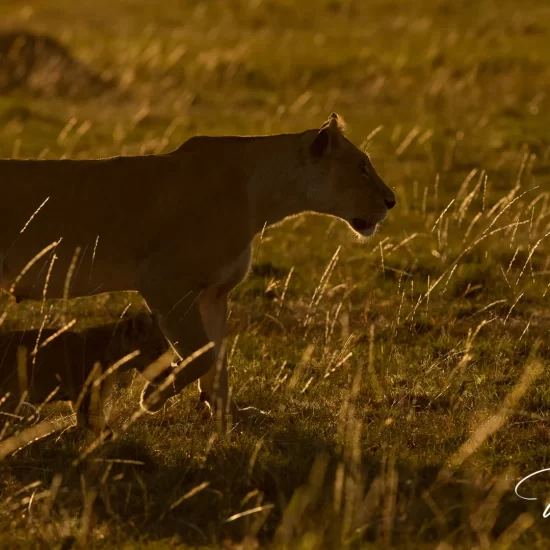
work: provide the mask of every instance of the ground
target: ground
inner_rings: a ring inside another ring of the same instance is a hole
[[[56,69],[40,72],[39,59],[27,61],[28,75],[9,87],[11,75],[0,55],[0,156],[78,158],[169,151],[194,134],[257,134],[295,132],[319,126],[333,110],[345,117],[351,141],[368,148],[376,169],[395,191],[398,203],[378,233],[365,244],[357,241],[343,222],[311,215],[295,218],[256,237],[252,273],[231,295],[228,346],[235,401],[270,411],[268,423],[234,427],[227,437],[197,413],[197,388],[188,389],[158,416],[140,416],[110,448],[91,456],[100,482],[82,487],[75,461],[86,451],[86,443],[69,432],[40,440],[0,462],[0,546],[4,548],[68,548],[73,544],[94,548],[242,547],[331,548],[548,548],[550,519],[542,518],[550,483],[543,473],[521,486],[531,502],[517,497],[513,488],[522,478],[549,465],[550,199],[550,6],[546,1],[389,0],[310,0],[108,1],[82,2],[5,0],[0,6],[1,29],[51,36],[65,47],[55,68],[103,84],[93,96],[55,82]],[[138,406],[139,379],[113,401],[111,424],[120,429]],[[69,417],[70,411],[55,404],[47,418]]]

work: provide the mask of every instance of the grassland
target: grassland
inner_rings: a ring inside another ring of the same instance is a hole
[[[99,0],[92,2],[5,0],[0,6],[1,26],[56,36],[81,63],[118,82],[116,88],[93,98],[69,97],[24,86],[0,96],[0,156],[75,158],[168,151],[194,134],[248,134],[294,132],[319,126],[333,110],[347,118],[350,138],[359,145],[367,139],[374,165],[397,194],[398,203],[378,235],[360,245],[340,221],[305,215],[257,236],[251,276],[231,294],[229,348],[234,399],[270,411],[270,423],[236,428],[225,437],[196,413],[196,388],[187,390],[158,416],[139,418],[108,453],[96,455],[101,480],[96,487],[82,487],[74,461],[86,444],[69,433],[36,442],[0,463],[0,548],[138,548],[203,547],[362,548],[549,548],[550,520],[542,517],[550,485],[542,474],[527,489],[538,501],[519,500],[512,489],[522,477],[548,466],[550,429],[549,332],[550,324],[550,6],[544,1],[356,0],[230,0],[189,1]],[[122,426],[138,405],[139,382],[118,394],[110,417],[113,427]],[[50,418],[70,413],[53,405]]]

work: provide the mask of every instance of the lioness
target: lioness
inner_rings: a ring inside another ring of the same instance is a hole
[[[226,357],[221,355],[226,332],[227,294],[246,277],[250,264],[252,239],[263,227],[308,210],[344,219],[360,237],[370,236],[396,202],[394,194],[382,181],[366,155],[345,138],[342,119],[334,112],[320,128],[293,134],[241,137],[194,137],[169,154],[132,157],[118,157],[94,160],[0,160],[0,285],[20,298],[42,298],[48,271],[47,297],[57,297],[120,290],[137,290],[161,320],[162,329],[178,355],[183,359],[212,341],[215,345],[178,372],[174,382],[158,394],[154,383],[145,386],[141,404],[149,411],[159,410],[167,399],[198,379],[203,401],[215,405],[236,419],[259,412],[254,408],[240,409],[229,399]],[[42,250],[48,250],[29,267],[28,262]]]

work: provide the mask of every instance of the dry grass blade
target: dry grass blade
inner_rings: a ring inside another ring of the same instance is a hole
[[[304,327],[308,326],[310,319],[321,299],[325,290],[333,270],[336,265],[341,247],[340,245],[333,255],[321,277],[320,281],[313,294],[307,311],[304,323]]]
[[[74,253],[66,275],[64,286],[63,295],[63,300],[68,300],[72,278],[74,274],[79,256],[81,251],[81,247],[77,246]]]
[[[532,247],[523,267],[517,279],[515,284],[517,285],[522,276],[524,272],[526,267],[530,261],[535,251],[541,243],[546,237],[550,236],[550,232],[548,232],[536,242],[534,246]]]
[[[199,357],[215,346],[214,342],[210,342],[203,346],[184,359],[175,367],[170,375],[160,384],[155,392],[151,394],[150,398],[153,399],[156,394],[160,394],[173,384],[179,373],[192,362]],[[165,361],[170,357],[171,350],[164,353],[161,359]]]
[[[439,217],[438,217],[431,230],[432,233],[442,219],[445,214],[455,201],[455,199],[452,199],[447,206],[442,212]]]
[[[514,548],[514,544],[521,536],[525,532],[532,527],[535,522],[535,518],[529,513],[523,513],[510,525],[508,526],[495,542],[494,547],[500,550],[506,550],[510,548]]]
[[[73,319],[67,323],[57,331],[41,343],[36,349],[31,352],[31,356],[35,356],[39,350],[45,347],[62,334],[67,331],[75,325],[77,321],[76,319]]]
[[[477,427],[473,433],[457,452],[452,455],[448,461],[447,466],[438,474],[438,481],[445,481],[451,476],[453,471],[464,463],[490,436],[503,427],[510,415],[524,395],[534,382],[543,372],[543,364],[539,361],[534,359],[527,362],[520,379],[510,392],[506,396],[502,405],[498,411],[489,417]],[[532,352],[536,352],[536,347]]]
[[[181,497],[171,504],[168,510],[160,516],[160,519],[163,519],[167,514],[175,509],[179,506],[185,501],[201,492],[210,486],[210,482],[203,482],[190,490]]]
[[[156,360],[145,368],[141,373],[143,377],[147,380],[152,381],[162,374],[165,370],[169,368],[173,362],[177,358],[177,354],[174,349],[169,349],[164,353]]]
[[[125,364],[131,361],[140,355],[140,350],[136,350],[126,355],[117,361],[110,367],[103,372],[93,383],[94,385],[98,386],[104,382],[108,377]]]
[[[279,317],[283,307],[290,280],[292,275],[294,271],[294,265],[290,270],[288,274],[284,284],[282,293],[280,298],[279,305],[277,312],[277,317]]]
[[[72,424],[72,420],[64,418],[54,421],[45,421],[37,425],[26,428],[19,433],[8,438],[0,442],[0,460],[4,459],[11,454],[51,434],[66,428]]]
[[[296,366],[291,378],[289,382],[289,388],[294,389],[298,384],[302,377],[303,373],[313,354],[315,347],[313,344],[309,344],[305,349],[302,354],[300,360]]]
[[[268,504],[256,507],[245,511],[240,513],[235,514],[223,521],[226,523],[228,523],[244,517],[259,513],[261,512],[268,511],[274,508],[274,504]]]
[[[24,232],[34,218],[42,208],[48,201],[50,197],[47,197],[31,216],[22,229],[21,228],[20,234],[24,233]]]
[[[54,242],[47,246],[34,256],[25,266],[17,276],[11,286],[9,290],[10,293],[13,294],[17,285],[26,273],[31,269],[34,264],[51,250],[57,247],[60,243],[62,239],[58,239],[60,240]]]
[[[402,142],[396,150],[396,156],[399,157],[403,155],[403,154],[413,142],[415,138],[419,135],[421,131],[420,127],[417,126],[410,130],[410,131]]]

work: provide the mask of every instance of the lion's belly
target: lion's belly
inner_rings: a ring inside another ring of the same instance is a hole
[[[51,250],[33,262],[33,258],[37,255],[36,248],[40,251],[41,242],[38,247],[28,246],[19,246],[11,251],[5,262],[0,262],[0,289],[9,290],[13,287],[13,292],[17,297],[30,299],[71,297],[114,291],[136,290],[136,284],[134,279],[135,261],[122,246],[111,247],[111,243],[98,242],[93,239],[78,239],[67,238],[59,246]]]

